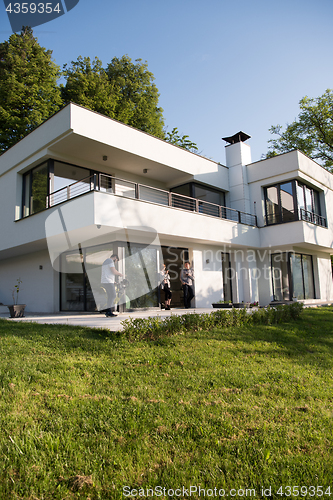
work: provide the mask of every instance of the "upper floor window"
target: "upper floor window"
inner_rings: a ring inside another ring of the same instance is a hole
[[[48,164],[46,162],[41,165],[31,170],[24,175],[23,182],[23,217],[33,214],[45,209],[48,192],[48,181],[49,177],[48,172]]]
[[[222,206],[225,206],[225,193],[217,189],[212,188],[193,182],[189,182],[191,183],[184,184],[171,189],[172,192],[194,198],[199,200],[205,202]]]
[[[295,194],[295,184],[293,180],[292,182],[283,183],[265,188],[266,221],[266,225],[297,220],[297,205]]]
[[[264,188],[266,217],[266,224],[268,225],[293,221],[298,220],[305,220],[312,223],[326,227],[326,219],[322,217],[320,207],[319,192],[312,188],[295,180],[278,184]]]
[[[319,192],[308,186],[301,183],[297,181],[297,195],[299,212],[300,219],[312,222],[318,225],[322,225],[326,226],[326,220],[322,216],[321,209],[320,205]]]
[[[72,186],[73,193],[81,188],[81,183],[90,183],[90,170],[73,165],[49,159],[49,160],[25,173],[23,177],[23,205],[22,216],[25,217],[41,211],[55,204],[67,200],[67,191],[63,189],[66,186]]]

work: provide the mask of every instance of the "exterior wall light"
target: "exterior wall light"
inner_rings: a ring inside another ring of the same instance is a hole
[[[146,174],[147,174],[148,170],[146,167],[144,170],[143,168],[143,173]]]
[[[105,155],[103,155],[103,161],[107,161],[108,157]]]

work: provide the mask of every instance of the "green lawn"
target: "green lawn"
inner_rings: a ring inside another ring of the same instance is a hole
[[[0,424],[0,449],[1,453],[0,500],[22,499],[37,500],[142,498],[143,494],[155,498],[216,498],[222,488],[229,497],[262,497],[261,490],[271,488],[271,497],[280,498],[291,493],[287,486],[298,486],[288,498],[321,496],[328,500],[333,493],[332,417],[333,413],[333,308],[304,310],[297,321],[273,326],[244,326],[178,335],[157,341],[128,341],[120,335],[101,330],[0,321]]]

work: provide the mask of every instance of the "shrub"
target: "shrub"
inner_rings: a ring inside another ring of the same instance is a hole
[[[244,309],[218,310],[211,313],[204,313],[202,314],[194,313],[183,315],[173,315],[163,320],[159,316],[145,318],[128,319],[121,322],[123,329],[122,334],[131,341],[147,339],[152,340],[157,340],[161,338],[191,331],[208,331],[215,327],[223,328],[248,324],[261,324],[268,325],[295,320],[300,316],[303,308],[303,303],[298,302],[288,305],[281,305],[257,310],[249,313]]]

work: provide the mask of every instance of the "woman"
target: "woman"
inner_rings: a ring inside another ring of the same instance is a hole
[[[163,267],[160,273],[161,277],[161,289],[164,290],[165,300],[164,304],[165,306],[165,310],[170,310],[170,306],[172,295],[172,293],[170,289],[170,278],[169,273],[166,267],[166,265],[163,265]]]

